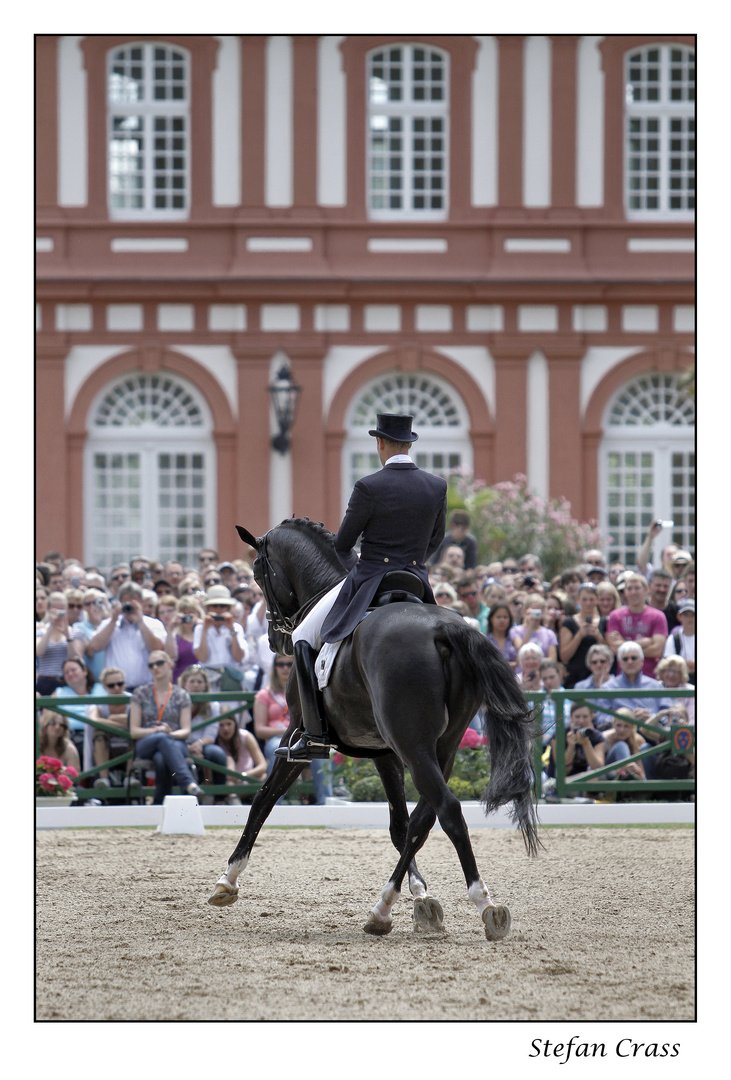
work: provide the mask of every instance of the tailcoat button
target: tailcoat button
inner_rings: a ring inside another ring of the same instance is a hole
[[[389,562],[389,558],[388,557],[384,557],[384,562]]]

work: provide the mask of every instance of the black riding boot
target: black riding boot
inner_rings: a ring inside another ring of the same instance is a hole
[[[275,755],[290,761],[309,761],[329,758],[330,745],[326,737],[326,725],[319,708],[319,692],[314,668],[317,652],[305,641],[299,641],[294,644],[294,663],[298,685],[304,730],[299,740],[292,746],[281,746],[275,750]]]

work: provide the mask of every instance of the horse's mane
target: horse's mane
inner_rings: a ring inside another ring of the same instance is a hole
[[[291,517],[282,521],[277,528],[292,531],[298,534],[305,534],[315,542],[318,552],[325,558],[330,566],[340,572],[341,577],[344,573],[344,569],[335,551],[334,544],[334,534],[327,529],[323,524],[315,522],[306,517],[302,518]]]

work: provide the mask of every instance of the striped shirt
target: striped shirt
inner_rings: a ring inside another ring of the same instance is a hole
[[[150,681],[148,662],[150,651],[145,643],[142,632],[136,624],[130,622],[123,614],[117,617],[116,629],[113,631],[104,653],[105,666],[118,667],[124,672],[127,690],[131,690]],[[162,622],[149,616],[143,616],[144,623],[152,633],[164,644],[167,634]],[[100,624],[98,631],[104,630],[111,620],[107,619]]]

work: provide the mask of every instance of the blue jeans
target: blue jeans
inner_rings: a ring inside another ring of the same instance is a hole
[[[183,793],[190,784],[196,782],[185,759],[186,745],[179,740],[174,739],[164,732],[156,732],[137,740],[135,747],[135,755],[140,758],[151,758],[155,766],[155,788],[154,803],[161,803],[165,794],[169,794],[176,783]]]
[[[605,765],[620,761],[630,756],[632,752],[628,744],[624,741],[619,741],[610,748],[605,757]],[[613,771],[605,774],[607,779],[612,780],[616,779],[616,773]]]

